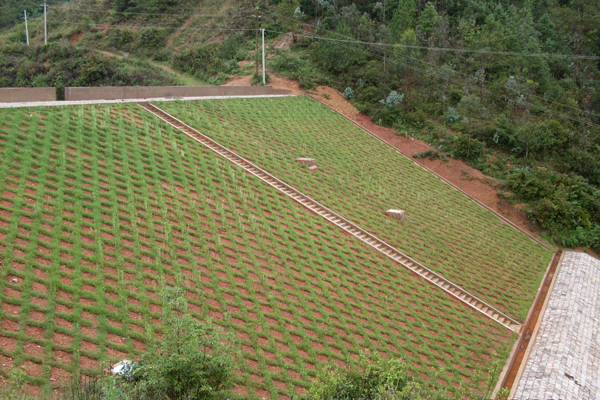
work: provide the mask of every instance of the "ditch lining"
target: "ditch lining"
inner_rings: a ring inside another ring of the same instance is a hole
[[[518,338],[511,352],[494,390],[495,396],[501,388],[506,388],[511,391],[513,386],[518,380],[522,364],[527,361],[527,356],[531,349],[530,345],[534,342],[539,323],[543,317],[543,312],[553,284],[558,274],[557,269],[561,262],[564,255],[564,251],[560,250],[554,254],[547,269],[531,308],[522,327]]]

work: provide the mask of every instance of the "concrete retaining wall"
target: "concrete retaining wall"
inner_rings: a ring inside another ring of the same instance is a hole
[[[39,88],[0,88],[0,102],[26,102],[49,101],[56,101],[56,88],[52,87],[41,87]]]
[[[176,87],[149,87],[140,86],[136,87],[69,87],[65,88],[65,101],[90,100],[107,100],[130,99],[138,99],[168,97],[196,97],[219,96],[268,95],[275,94],[289,94],[290,92],[286,90],[275,90],[270,86],[229,86],[195,87],[182,86]]]

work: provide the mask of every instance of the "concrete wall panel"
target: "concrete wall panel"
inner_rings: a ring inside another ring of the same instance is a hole
[[[190,87],[186,86],[174,87],[150,87],[138,86],[136,87],[69,87],[65,88],[65,100],[69,101],[84,100],[107,100],[130,99],[139,99],[169,97],[194,97],[217,96],[269,95],[270,94],[288,94],[290,91],[282,90],[275,90],[270,86],[224,86],[202,87]]]
[[[56,88],[52,87],[42,87],[38,88],[0,88],[0,102],[26,102],[49,101],[56,101]]]

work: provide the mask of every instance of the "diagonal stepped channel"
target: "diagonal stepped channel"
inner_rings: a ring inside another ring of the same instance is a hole
[[[324,218],[400,264],[457,299],[514,332],[519,332],[521,324],[440,275],[432,271],[375,236],[364,230],[357,225],[346,219],[247,160],[157,107],[149,103],[139,103],[140,106],[171,126],[242,168]]]

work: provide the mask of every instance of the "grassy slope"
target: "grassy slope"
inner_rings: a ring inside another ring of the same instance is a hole
[[[495,216],[383,144],[371,137],[331,110],[307,98],[286,99],[214,101],[161,104],[165,108],[223,144],[232,148],[291,184],[398,248],[402,251],[521,321],[529,308],[542,275],[552,253],[502,222]],[[309,175],[295,164],[294,159],[303,156],[315,158],[320,171]],[[409,217],[408,223],[401,224],[386,217],[384,211],[391,208],[405,209]]]
[[[79,368],[95,369],[99,360],[133,357],[144,348],[148,336],[160,331],[160,286],[180,284],[187,289],[191,309],[199,318],[213,317],[223,326],[235,330],[241,341],[246,370],[240,371],[238,392],[283,398],[303,389],[320,364],[356,356],[363,347],[406,358],[419,379],[433,379],[436,367],[446,366],[439,378],[451,385],[476,383],[476,368],[491,360],[506,357],[510,344],[508,331],[410,275],[404,269],[306,211],[302,207],[132,105],[97,106],[0,110],[0,241],[2,269],[0,283],[0,361],[8,367],[22,365],[35,385],[49,385]]]

